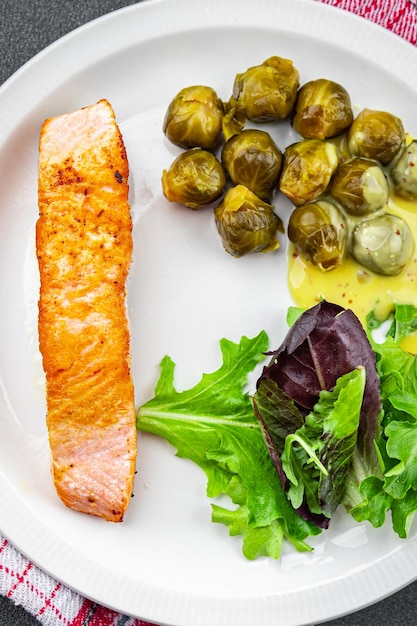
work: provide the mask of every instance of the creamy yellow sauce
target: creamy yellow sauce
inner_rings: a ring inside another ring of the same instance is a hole
[[[339,304],[345,308],[351,308],[365,325],[366,316],[372,309],[379,320],[385,319],[392,309],[395,303],[417,305],[417,243],[412,260],[400,275],[391,277],[376,274],[359,265],[353,258],[347,258],[339,268],[325,272],[305,261],[297,254],[292,244],[289,249],[288,270],[288,280],[291,296],[297,306],[307,308],[316,304],[322,299]],[[407,222],[417,239],[417,203],[391,197],[389,201],[390,212],[397,214]],[[417,333],[404,342],[403,348],[417,354]]]

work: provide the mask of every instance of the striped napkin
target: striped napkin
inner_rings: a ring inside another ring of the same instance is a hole
[[[34,616],[45,626],[151,626],[149,623],[117,613],[87,599],[50,577],[17,551],[7,540],[0,535],[0,593],[23,607]],[[383,26],[417,46],[417,0],[314,0],[349,11]]]
[[[414,45],[417,45],[417,0],[316,0],[351,12],[374,22],[390,30],[401,37],[407,40]]]

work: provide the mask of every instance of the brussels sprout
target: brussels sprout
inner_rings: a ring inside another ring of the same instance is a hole
[[[347,238],[348,231],[346,222],[340,210],[334,205],[327,201],[321,200],[316,202],[306,204],[295,208],[291,214],[288,226],[288,237],[301,257],[324,271],[331,270],[341,265],[346,252]]]
[[[238,185],[227,191],[221,203],[215,210],[215,222],[225,250],[233,256],[240,257],[248,253],[265,252],[277,249],[280,245],[277,236],[277,230],[283,230],[282,223],[273,210],[273,206],[264,202],[255,194],[243,185]]]
[[[240,110],[244,112],[246,118],[253,121],[268,121],[287,118],[293,110],[299,84],[299,73],[290,60],[276,56],[272,56],[259,65],[248,68],[245,72],[236,75],[233,88],[233,94],[231,102]]]
[[[354,156],[360,156],[380,161],[383,165],[387,165],[399,152],[403,147],[405,143],[405,133],[402,122],[399,118],[388,112],[365,109],[358,114],[353,122],[349,130],[349,137],[348,139],[350,152]]]
[[[200,147],[208,150],[213,149],[219,140],[222,128],[223,108],[223,103],[213,88],[206,86],[198,85],[184,88],[174,97],[167,109],[163,123],[163,131],[168,139],[174,144],[184,148]]]
[[[346,211],[351,215],[356,216],[360,216],[374,212],[384,207],[388,200],[389,196],[389,185],[382,168],[376,161],[359,157],[355,157],[339,165],[330,183],[329,190],[333,197],[338,200]]]
[[[304,84],[299,90],[295,106],[295,114],[293,120],[293,127],[300,135],[306,138],[326,139],[341,134],[349,128],[353,120],[353,115],[349,94],[343,86],[331,80],[321,78]]]
[[[338,158],[337,149],[334,144],[322,140],[312,139],[306,139],[286,147],[284,155],[284,162],[279,184],[280,190],[297,206],[313,201],[325,192],[338,164]]]
[[[395,193],[399,196],[409,200],[417,200],[417,141],[415,140],[405,147],[395,164],[391,172],[391,176]]]
[[[162,174],[162,186],[165,197],[171,202],[176,202],[182,204],[191,209],[197,209],[201,206],[209,204],[218,199],[223,192],[226,182],[226,174],[221,164],[212,153],[198,148],[194,148],[180,154],[173,162],[168,170],[164,170]]]
[[[282,154],[268,133],[257,129],[247,129],[231,137],[224,145],[221,156],[222,163],[234,184],[243,184],[267,203],[271,198],[273,188],[277,185],[282,163]]]
[[[225,104],[225,113],[223,117],[222,124],[222,128],[224,140],[227,141],[234,135],[240,132],[244,129],[246,122],[246,118],[244,112],[238,108],[237,104],[232,97],[229,102]]]
[[[362,265],[375,273],[392,276],[397,275],[403,270],[411,258],[414,250],[414,242],[412,233],[408,225],[401,217],[388,213],[382,213],[362,221],[357,224],[352,234],[351,249],[352,256]]]

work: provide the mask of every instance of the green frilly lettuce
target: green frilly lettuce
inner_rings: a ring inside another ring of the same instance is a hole
[[[368,316],[368,324],[372,346],[377,356],[377,367],[381,382],[381,391],[383,407],[382,434],[376,443],[381,467],[381,475],[367,475],[360,484],[359,491],[363,498],[350,511],[353,517],[358,521],[368,520],[375,527],[380,527],[385,521],[387,512],[391,511],[393,529],[402,538],[407,537],[417,506],[417,357],[402,348],[401,343],[404,338],[417,331],[417,308],[409,305],[396,305],[391,325],[383,341],[376,341],[373,337],[373,332],[381,326],[372,314]]]
[[[207,494],[211,499],[226,494],[233,504],[229,509],[212,502],[212,521],[224,524],[228,527],[230,535],[242,535],[242,552],[249,560],[262,556],[280,557],[284,540],[288,540],[300,551],[311,550],[305,541],[308,536],[319,534],[320,530],[313,524],[305,521],[295,512],[281,486],[280,481],[263,440],[262,433],[254,416],[250,395],[244,392],[248,375],[263,358],[268,345],[268,337],[264,331],[252,339],[243,336],[238,344],[226,339],[219,341],[224,362],[217,371],[203,375],[199,383],[192,388],[184,391],[177,391],[174,386],[175,363],[167,355],[160,364],[160,377],[155,390],[155,397],[141,407],[138,414],[137,425],[139,430],[162,436],[176,448],[178,456],[190,459],[207,474]]]

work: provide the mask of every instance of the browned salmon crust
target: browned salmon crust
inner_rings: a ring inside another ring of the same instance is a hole
[[[39,341],[46,378],[47,422],[55,487],[62,501],[70,508],[117,522],[122,520],[132,495],[137,451],[133,384],[130,366],[130,337],[126,306],[126,283],[132,256],[132,227],[128,197],[128,163],[122,137],[111,106],[105,99],[95,104],[45,121],[40,132],[38,193],[39,213],[36,229],[36,246],[40,274]]]

